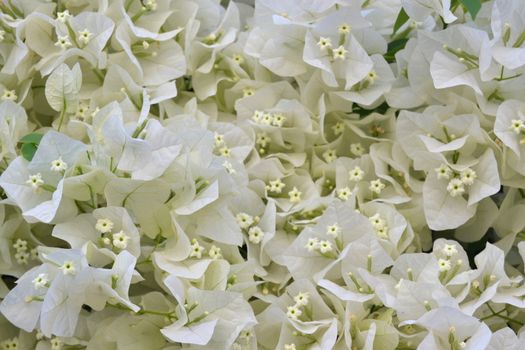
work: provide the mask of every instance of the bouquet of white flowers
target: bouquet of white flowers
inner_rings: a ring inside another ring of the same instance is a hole
[[[239,350],[442,350],[525,349],[525,0],[0,0],[0,350],[173,350],[182,349]]]

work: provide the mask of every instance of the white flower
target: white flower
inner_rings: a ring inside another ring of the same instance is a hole
[[[309,238],[307,243],[305,246],[306,249],[310,252],[317,251],[315,250],[319,249],[319,240],[316,238]]]
[[[62,350],[64,345],[63,341],[56,337],[55,337],[50,340],[51,348],[51,350]]]
[[[346,57],[346,55],[348,52],[343,45],[340,45],[340,46],[333,50],[333,58],[335,59],[339,59],[344,60]]]
[[[297,305],[287,306],[287,317],[291,319],[295,320],[299,319],[297,318],[302,315],[302,312]]]
[[[66,170],[68,166],[66,162],[63,161],[61,157],[60,157],[57,159],[52,161],[51,164],[50,170],[57,172],[61,172]]]
[[[2,348],[2,350],[17,350],[21,349],[20,347],[20,343],[18,337],[13,337],[15,338],[8,339],[1,342],[0,345]]]
[[[240,54],[234,54],[232,57],[233,61],[240,65],[244,63],[245,61],[244,57]]]
[[[255,110],[252,116],[252,120],[256,122],[256,123],[260,123],[262,118],[264,114],[262,111],[256,110]]]
[[[308,305],[309,301],[309,293],[307,292],[299,292],[293,299],[295,302],[297,306],[304,306]]]
[[[372,84],[374,83],[378,76],[377,72],[375,70],[371,70],[367,75],[367,77],[366,78],[369,83]],[[385,133],[384,132],[384,129],[376,128],[377,131],[381,134]],[[383,132],[380,131],[382,130]]]
[[[27,250],[27,246],[28,242],[25,240],[18,238],[14,244],[13,243],[13,248],[14,248],[18,251],[25,251]]]
[[[330,163],[337,159],[336,151],[331,149],[329,149],[324,152],[323,153],[322,155],[324,159],[327,163]]]
[[[455,244],[445,244],[444,248],[442,249],[442,253],[450,257],[456,255],[458,252],[457,248]]]
[[[189,256],[192,257],[200,259],[205,250],[205,248],[199,244],[197,240],[193,238],[191,246],[191,251]]]
[[[284,346],[284,350],[297,350],[296,347],[297,346],[293,343],[289,343],[291,344],[285,344]]]
[[[364,154],[364,149],[361,143],[354,143],[350,145],[350,149],[351,153],[357,156],[360,156]]]
[[[34,284],[35,289],[41,289],[47,287],[49,282],[49,277],[48,275],[44,273],[40,273],[37,277],[32,280],[33,286]]]
[[[512,119],[511,124],[511,130],[513,130],[516,134],[520,134],[525,128],[524,121],[520,119]]]
[[[233,167],[232,163],[228,162],[230,161],[225,160],[222,164],[222,165],[226,170],[229,174],[235,174],[236,172],[236,171]]]
[[[460,175],[460,178],[463,183],[464,184],[468,186],[472,185],[477,177],[477,175],[475,171],[469,168],[463,170]]]
[[[67,35],[64,36],[59,36],[57,41],[55,42],[55,46],[59,46],[60,48],[65,49],[73,45],[70,43],[69,36]]]
[[[380,194],[385,187],[385,184],[382,183],[380,179],[377,179],[370,182],[370,184],[369,189],[373,192],[377,194]]]
[[[352,170],[349,171],[349,177],[350,181],[357,182],[362,180],[364,176],[364,172],[359,166],[355,166]]]
[[[91,33],[87,28],[83,30],[78,32],[78,37],[79,41],[80,41],[86,45],[88,44],[91,39],[93,35],[93,33]]]
[[[378,237],[384,239],[388,239],[388,226],[385,225],[380,227],[375,228],[375,231]]]
[[[219,149],[219,154],[222,156],[226,157],[230,157],[231,154],[231,150],[226,146],[223,147]]]
[[[328,240],[324,240],[319,242],[319,249],[321,253],[327,253],[332,251],[333,250],[331,242],[327,241]]]
[[[65,261],[60,268],[60,269],[64,275],[73,275],[76,273],[76,269],[73,261]]]
[[[330,38],[320,37],[319,41],[317,43],[317,47],[318,45],[321,50],[325,50],[332,47],[331,39]]]
[[[339,34],[346,34],[350,33],[351,27],[346,23],[342,23],[338,26],[338,30]]]
[[[377,213],[370,217],[369,216],[369,220],[375,229],[384,227],[386,223],[387,222],[383,219],[381,217],[379,213]]]
[[[112,242],[114,246],[120,249],[126,249],[126,248],[128,244],[128,240],[131,238],[125,234],[123,230],[120,231],[112,235]]]
[[[243,212],[236,214],[236,221],[240,228],[245,229],[246,229],[251,226],[254,222],[254,220],[252,216]]]
[[[268,185],[267,188],[268,191],[273,192],[279,194],[283,191],[282,190],[285,186],[285,184],[279,179],[275,179],[277,180],[270,180]]]
[[[243,97],[253,96],[255,94],[255,90],[252,88],[245,88],[241,91],[243,92]]]
[[[102,218],[104,219],[98,219],[96,223],[95,228],[96,230],[102,233],[110,233],[114,226],[114,224],[111,220],[107,218]]]
[[[57,20],[63,23],[65,23],[67,19],[69,19],[71,16],[68,10],[66,10],[62,12],[57,12]]]
[[[345,124],[342,122],[337,122],[333,127],[332,125],[332,129],[335,135],[339,135],[343,133],[345,129]]]
[[[33,189],[34,190],[38,190],[44,183],[44,182],[40,173],[36,173],[38,174],[30,175],[28,181],[27,179],[26,184],[30,185]]]
[[[293,191],[288,192],[289,199],[291,203],[297,203],[301,201],[301,198],[302,192],[300,191],[294,186],[292,190]]]
[[[348,200],[352,193],[351,189],[347,187],[343,187],[345,188],[339,189],[337,191],[337,197],[342,200],[344,201]]]
[[[267,145],[271,140],[271,139],[266,132],[261,132],[256,134],[256,144],[262,147],[266,147]]]
[[[273,114],[272,125],[278,127],[282,127],[285,121],[286,121],[286,117],[281,113],[275,113]]]
[[[449,260],[441,259],[439,259],[438,262],[439,269],[441,272],[448,271],[451,269],[451,264]]]
[[[459,179],[455,178],[451,180],[447,186],[447,190],[453,198],[454,197],[462,194],[465,192],[464,185],[464,183]]]
[[[437,174],[438,179],[449,179],[452,173],[452,171],[447,165],[443,164],[442,163],[439,167],[434,169]]]
[[[5,101],[5,100],[16,101],[17,97],[16,91],[15,90],[11,90],[5,89],[1,98],[1,99]]]
[[[144,3],[145,8],[150,11],[155,11],[157,8],[157,1],[155,0],[146,0]]]
[[[218,247],[214,245],[212,245],[209,250],[208,253],[208,254],[211,258],[215,260],[218,259],[222,258],[221,249]]]
[[[224,135],[216,132],[214,134],[215,146],[218,147],[224,143]]]
[[[18,251],[15,255],[15,259],[17,263],[21,265],[25,265],[28,264],[30,255],[27,251],[23,250],[22,251]]]
[[[327,226],[326,233],[328,235],[333,237],[337,237],[340,233],[341,232],[341,228],[335,222],[335,224]]]
[[[260,123],[264,125],[268,125],[269,126],[273,124],[274,117],[273,116],[271,113],[263,113],[262,117],[260,119]]]
[[[256,226],[252,227],[251,227],[248,232],[249,241],[255,244],[259,244],[262,240],[264,236],[264,233],[260,227]]]

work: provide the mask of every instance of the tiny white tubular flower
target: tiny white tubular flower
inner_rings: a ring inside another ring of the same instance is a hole
[[[327,253],[332,251],[333,250],[332,243],[326,240],[324,240],[319,242],[319,249],[321,253]]]
[[[256,134],[256,144],[261,146],[262,147],[266,147],[267,145],[271,140],[267,133],[265,132],[261,132]]]
[[[230,161],[225,160],[222,164],[222,165],[226,170],[229,174],[233,174],[237,172],[236,171],[233,167],[232,163],[228,162]]]
[[[61,172],[66,170],[68,166],[66,162],[63,161],[61,157],[60,157],[57,159],[52,161],[51,164],[50,170],[57,172]]]
[[[299,292],[293,299],[295,302],[297,306],[304,306],[308,305],[309,301],[309,293],[307,292]]]
[[[2,348],[2,350],[16,350],[20,349],[20,345],[18,337],[13,337],[15,338],[5,340],[0,343],[0,345]]]
[[[349,177],[350,181],[357,182],[362,180],[364,176],[364,172],[359,166],[355,166],[352,170],[349,171]]]
[[[15,255],[15,259],[17,263],[21,265],[25,265],[28,264],[29,260],[30,254],[25,251],[18,251]]]
[[[212,245],[209,250],[208,254],[212,259],[216,260],[222,258],[221,249],[218,247],[214,245]]]
[[[8,100],[12,101],[16,101],[17,97],[18,97],[15,90],[11,90],[5,89],[1,98],[1,99],[5,101]]]
[[[333,237],[337,237],[340,233],[341,232],[341,228],[335,222],[335,224],[327,226],[326,233],[328,235]]]
[[[268,126],[273,124],[274,117],[273,116],[271,113],[263,113],[262,117],[260,119],[260,123],[264,125],[268,125]]]
[[[332,129],[335,135],[339,135],[343,133],[345,129],[345,124],[342,122],[337,122],[333,127],[332,125]]]
[[[330,163],[336,160],[337,159],[337,155],[335,150],[331,149],[329,149],[324,152],[323,153],[322,155],[324,159],[327,163]]]
[[[447,186],[447,190],[453,198],[454,197],[458,195],[462,195],[465,191],[464,184],[460,179],[456,178],[455,178],[451,180]]]
[[[230,157],[231,153],[231,149],[226,146],[223,147],[219,149],[219,154],[222,156],[226,157]]]
[[[343,45],[340,45],[340,46],[333,50],[333,58],[335,59],[339,59],[343,60],[346,59],[346,55],[348,52]]]
[[[73,275],[76,273],[76,269],[73,261],[65,261],[60,268],[60,269],[64,275]]]
[[[301,198],[302,192],[300,191],[294,186],[292,190],[288,192],[290,202],[293,203],[297,203],[301,201]]]
[[[385,184],[382,183],[380,179],[377,179],[370,182],[370,184],[369,189],[373,192],[377,194],[380,194],[385,187]]]
[[[147,10],[151,11],[155,11],[157,8],[157,1],[155,0],[147,0],[144,2],[144,6]]]
[[[50,340],[51,348],[51,350],[62,350],[64,344],[62,340],[57,337],[55,337]]]
[[[375,70],[371,70],[367,75],[366,80],[371,84],[373,84],[378,77],[378,75],[376,71]]]
[[[279,179],[275,179],[277,180],[270,180],[268,185],[267,188],[268,191],[273,192],[279,194],[283,191],[282,190],[285,186],[285,184]]]
[[[252,120],[256,122],[256,123],[260,123],[261,120],[264,114],[262,111],[256,110],[255,110],[253,115],[252,116]]]
[[[350,145],[350,152],[356,156],[360,156],[364,154],[364,149],[361,143],[354,143]]]
[[[252,227],[251,227],[248,232],[248,237],[250,242],[255,244],[259,244],[262,240],[264,236],[264,233],[260,227],[256,226]]]
[[[201,258],[203,253],[204,253],[205,248],[199,244],[197,240],[193,238],[191,246],[191,251],[189,256],[192,257],[200,259]]]
[[[452,174],[452,170],[445,164],[441,164],[439,167],[434,169],[437,174],[438,179],[446,179],[448,180]]]
[[[317,47],[318,45],[321,50],[325,50],[332,47],[331,39],[330,38],[320,37],[319,41],[317,43]]]
[[[36,190],[40,188],[44,183],[43,179],[42,178],[41,173],[36,173],[38,174],[30,175],[28,181],[27,179],[26,184],[30,185],[33,189],[34,190]]]
[[[37,277],[32,280],[33,286],[34,284],[35,289],[41,289],[47,287],[49,282],[49,277],[48,275],[44,273],[40,273]]]
[[[214,134],[215,146],[217,147],[223,144],[224,142],[224,135],[216,132]]]
[[[111,220],[107,218],[102,218],[104,219],[98,219],[96,223],[95,228],[96,230],[102,233],[110,233],[114,226],[114,224]]]
[[[339,34],[346,34],[350,33],[351,29],[351,27],[346,23],[342,23],[338,26],[338,30]]]
[[[277,127],[281,127],[283,126],[285,121],[286,121],[286,117],[281,113],[274,113],[273,116],[272,125]]]
[[[449,260],[441,259],[439,259],[438,262],[439,269],[441,272],[448,271],[451,269],[451,264]]]
[[[236,221],[240,228],[245,229],[246,229],[251,226],[254,222],[254,220],[252,216],[246,213],[242,212],[236,215]]]
[[[520,134],[525,128],[525,125],[523,120],[517,119],[513,119],[511,122],[511,127],[510,127],[516,134]]]
[[[302,312],[297,305],[287,306],[287,317],[291,319],[295,320],[299,319],[297,318],[302,315]]]
[[[123,232],[122,230],[112,235],[112,242],[114,246],[120,249],[124,249],[127,247],[130,237]]]
[[[464,184],[468,186],[472,185],[477,177],[477,175],[475,171],[469,168],[467,168],[460,173],[460,178],[463,183]]]
[[[65,23],[67,19],[69,19],[71,16],[68,10],[66,10],[62,12],[57,12],[57,20],[63,23]]]
[[[252,88],[245,88],[241,91],[243,92],[243,97],[247,97],[252,96],[255,94],[255,90]]]
[[[245,61],[244,57],[240,54],[234,54],[232,57],[233,61],[240,65],[241,63],[242,65]]]
[[[375,229],[384,227],[386,223],[387,222],[383,219],[381,217],[379,213],[377,213],[370,217],[369,216],[369,220]]]
[[[457,248],[455,244],[445,244],[444,248],[442,249],[442,253],[449,257],[456,255],[458,252]]]
[[[384,239],[388,239],[388,225],[387,227],[386,225],[381,227],[375,228],[375,231],[378,237]]]
[[[344,187],[344,188],[337,190],[337,197],[342,200],[345,201],[349,199],[352,193],[351,189],[347,187]]]
[[[305,246],[306,249],[310,252],[317,251],[315,250],[319,249],[319,240],[316,238],[309,238],[307,243]]]
[[[108,237],[103,237],[102,239],[102,243],[105,245],[110,245],[111,243],[111,239]]]
[[[67,35],[64,36],[59,36],[57,41],[55,42],[55,46],[59,46],[60,48],[65,49],[73,45],[70,43],[69,36]]]
[[[289,344],[285,344],[284,346],[284,350],[297,350],[296,347],[295,343],[291,343]]]
[[[78,37],[79,41],[80,41],[86,45],[88,44],[91,39],[93,35],[93,33],[91,33],[87,28],[83,30],[78,32]]]
[[[27,246],[28,242],[25,240],[18,238],[14,244],[13,243],[13,248],[17,250],[18,251],[25,251],[27,250]]]

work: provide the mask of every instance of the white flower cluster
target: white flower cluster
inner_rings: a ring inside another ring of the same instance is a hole
[[[284,349],[289,350],[398,350],[525,349],[525,0],[137,0],[91,1],[0,0],[0,350],[136,349],[153,350],[201,349],[218,350]]]

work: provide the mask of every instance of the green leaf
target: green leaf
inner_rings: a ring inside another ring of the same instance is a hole
[[[394,34],[398,31],[400,27],[408,21],[409,17],[405,11],[404,8],[401,8],[400,12],[399,12],[394,25],[393,30],[393,34]]]
[[[27,144],[34,144],[38,145],[40,142],[43,136],[43,134],[35,133],[31,133],[22,137],[19,141],[20,143]]]
[[[29,143],[24,143],[21,148],[21,153],[24,158],[29,161],[31,161],[38,147],[38,145],[37,144]]]
[[[465,7],[471,15],[474,20],[481,7],[481,0],[460,0],[460,1]]]
[[[403,38],[401,39],[395,40],[389,43],[388,45],[387,52],[384,56],[385,60],[387,60],[387,62],[391,63],[395,61],[395,55],[396,53],[404,48],[408,40],[407,38]]]

